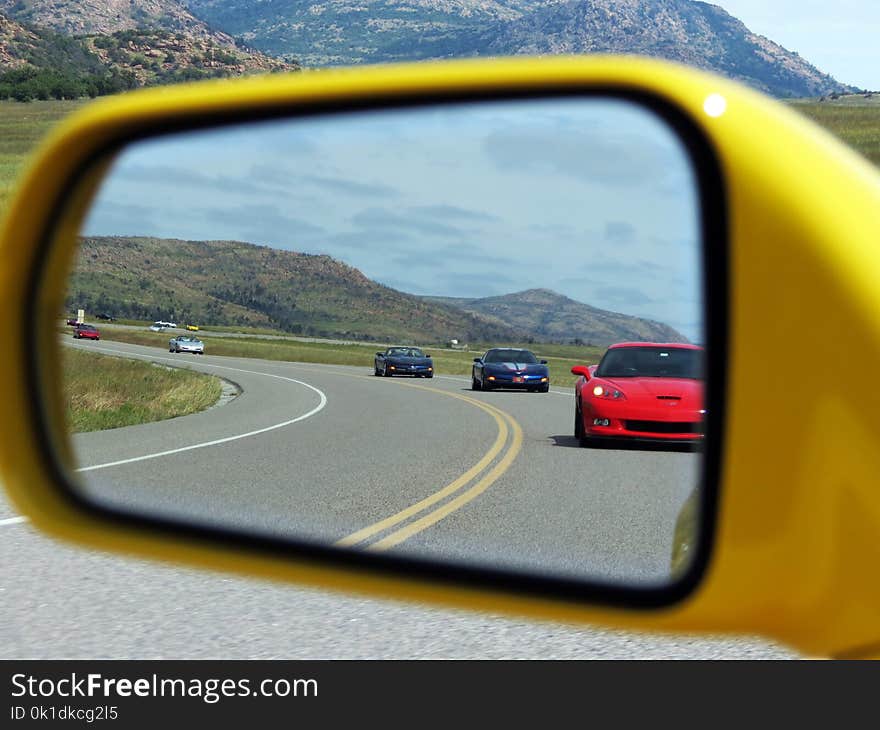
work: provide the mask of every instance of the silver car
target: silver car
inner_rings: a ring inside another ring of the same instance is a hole
[[[174,353],[186,352],[200,354],[204,354],[204,343],[199,339],[190,335],[181,335],[169,340],[169,352],[176,352]]]

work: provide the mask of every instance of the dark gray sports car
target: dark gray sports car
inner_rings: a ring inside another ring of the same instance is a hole
[[[389,377],[396,375],[410,375],[416,377],[433,378],[433,363],[431,357],[418,348],[406,346],[395,346],[387,349],[383,352],[377,352],[374,361],[374,375]]]

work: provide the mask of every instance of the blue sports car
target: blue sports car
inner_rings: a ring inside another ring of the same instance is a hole
[[[433,378],[433,363],[431,357],[418,348],[406,346],[389,347],[385,352],[377,352],[374,359],[374,375],[389,377],[396,375],[410,375],[416,377]]]
[[[494,348],[489,350],[481,358],[475,358],[472,368],[472,389],[484,391],[499,388],[507,388],[524,389],[536,392],[548,392],[550,383],[547,360],[540,360],[529,350],[506,348]]]

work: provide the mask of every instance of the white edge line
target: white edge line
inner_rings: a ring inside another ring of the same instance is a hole
[[[327,398],[323,391],[316,387],[302,381],[274,374],[248,370],[226,366],[204,363],[211,367],[238,372],[265,376],[295,383],[304,386],[317,393],[320,399],[319,404],[310,411],[295,418],[260,429],[241,434],[150,454],[86,467],[77,468],[75,472],[86,472],[163,457],[197,449],[204,448],[250,437],[288,426],[308,418],[319,412],[326,406]],[[168,358],[116,350],[109,348],[94,348],[80,347],[76,349],[113,353],[131,357],[180,363],[179,359]]]
[[[23,516],[18,516],[10,518],[0,519],[0,526],[4,526],[24,523],[28,521],[28,518]]]

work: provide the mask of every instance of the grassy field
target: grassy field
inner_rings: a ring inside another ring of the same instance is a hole
[[[87,100],[75,101],[36,101],[29,103],[23,103],[11,101],[0,101],[0,218],[4,214],[16,181],[22,170],[29,154],[36,145],[57,122],[70,113],[86,104]]]
[[[876,165],[880,166],[880,94],[876,94],[868,98],[857,96],[849,96],[824,102],[806,101],[792,101],[792,106],[806,116],[823,126],[866,157]]]
[[[290,340],[268,340],[249,338],[209,337],[204,340],[207,354],[237,357],[249,357],[270,360],[309,363],[328,363],[363,367],[368,373],[372,371],[375,353],[382,348],[369,344],[349,344],[341,345]],[[548,360],[552,386],[572,386],[577,378],[570,371],[572,365],[597,363],[603,352],[601,348],[525,345],[539,357]],[[433,358],[436,375],[470,376],[473,358],[477,356],[477,351],[453,351],[424,346],[424,350]],[[168,333],[155,333],[147,331],[113,330],[104,329],[101,340],[124,342],[166,349],[169,337]]]
[[[66,349],[63,355],[64,391],[65,405],[69,430],[74,433],[101,430],[167,419],[199,412],[216,403],[223,391],[219,378],[186,370],[161,367],[147,363]]]

